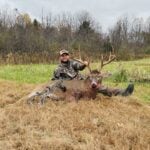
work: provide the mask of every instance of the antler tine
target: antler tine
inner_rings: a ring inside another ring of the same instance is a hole
[[[110,53],[108,61],[104,62],[104,58],[102,54],[101,57],[101,65],[100,72],[104,66],[110,63],[116,59],[116,55],[112,55],[110,51]]]
[[[103,64],[104,58],[102,53],[101,58],[101,63],[100,72],[103,67]]]
[[[108,64],[115,60],[116,56],[115,55],[111,55],[111,53],[110,51],[109,60],[104,63],[103,62],[103,66]]]

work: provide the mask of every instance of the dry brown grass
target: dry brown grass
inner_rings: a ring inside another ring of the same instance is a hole
[[[36,85],[19,84],[12,82],[1,81],[0,82],[0,150],[47,150],[51,149],[58,150],[58,149],[63,150],[111,150],[129,149],[140,150],[146,150],[150,149],[150,106],[148,105],[139,103],[134,97],[126,98],[119,97],[111,98],[100,96],[95,101],[89,100],[91,101],[82,100],[78,103],[69,103],[61,101],[60,102],[48,101],[44,106],[40,106],[36,105],[30,106],[25,103],[16,103],[19,99],[29,93]]]

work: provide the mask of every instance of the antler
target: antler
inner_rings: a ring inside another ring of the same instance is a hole
[[[79,59],[72,58],[74,59],[72,60],[74,60],[80,63],[85,65],[85,63],[82,59],[81,56],[80,43],[78,48],[79,54]],[[88,59],[87,63],[88,61],[88,63],[86,67],[87,67],[90,73],[91,73],[92,69],[91,71],[90,64],[90,60]]]
[[[110,51],[109,59],[105,62],[104,63],[104,58],[102,54],[101,57],[101,63],[100,72],[104,66],[110,63],[116,59],[116,55],[113,54],[113,56]]]

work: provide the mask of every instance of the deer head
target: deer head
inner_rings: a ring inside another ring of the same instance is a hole
[[[102,82],[102,78],[103,78],[101,74],[98,70],[94,69],[96,70],[91,70],[90,74],[88,75],[85,81],[87,83],[88,83],[90,88],[94,90],[95,89],[96,89],[100,86]]]
[[[100,68],[98,69],[92,70],[90,66],[90,61],[88,58],[87,61],[88,63],[87,68],[89,72],[85,81],[88,82],[89,82],[91,88],[94,89],[98,88],[101,84],[102,83],[102,79],[107,77],[111,75],[107,73],[103,73],[102,71],[103,67],[112,62],[116,59],[116,55],[113,54],[112,56],[111,51],[108,57],[108,60],[105,59],[102,53],[101,57],[101,61]],[[78,59],[74,59],[74,60],[84,64],[84,63],[80,58],[80,60]]]

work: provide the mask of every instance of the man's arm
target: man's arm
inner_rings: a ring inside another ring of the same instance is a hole
[[[52,80],[59,80],[60,78],[60,74],[61,70],[58,66],[58,68],[54,70]]]
[[[85,64],[75,61],[73,61],[72,64],[74,69],[77,70],[84,70],[87,65],[87,62],[85,62]]]
[[[69,80],[73,78],[74,78],[75,74],[71,74],[69,71],[65,70],[65,68],[58,67],[54,72],[52,80],[56,80],[65,79]]]

